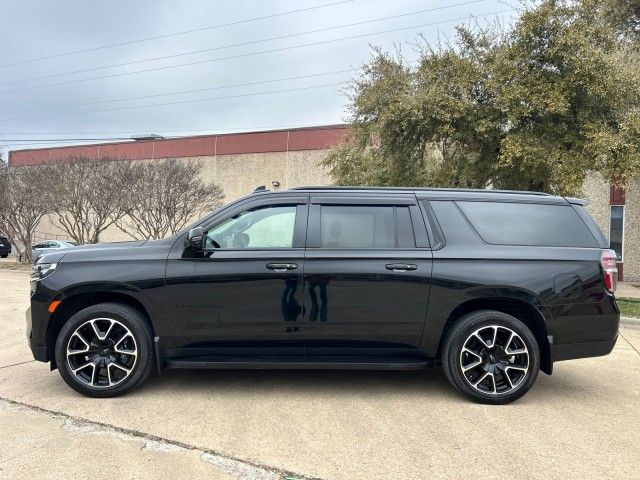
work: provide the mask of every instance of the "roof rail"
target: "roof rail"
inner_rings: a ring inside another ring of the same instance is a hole
[[[368,187],[358,186],[354,187],[350,186],[302,186],[300,187],[293,187],[289,190],[334,190],[338,191],[343,190],[370,190],[393,191],[403,190],[408,191],[425,191],[448,192],[460,192],[481,193],[520,194],[547,196],[552,196],[551,194],[543,192],[508,190],[486,189],[447,188],[412,187]]]

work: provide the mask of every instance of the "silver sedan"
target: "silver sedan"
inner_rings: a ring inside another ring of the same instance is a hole
[[[32,247],[32,262],[35,264],[40,256],[44,254],[55,250],[73,248],[75,245],[71,242],[59,240],[46,240],[38,243]]]

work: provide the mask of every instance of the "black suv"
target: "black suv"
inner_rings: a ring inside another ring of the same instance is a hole
[[[12,249],[9,241],[7,237],[1,236],[0,237],[0,258],[7,258],[9,254],[11,254]]]
[[[83,246],[62,252],[45,254],[36,264],[31,284],[31,306],[27,314],[28,339],[35,358],[52,364],[71,387],[84,394],[101,398],[121,394],[142,383],[155,368],[324,368],[406,370],[441,364],[454,387],[472,399],[488,403],[508,403],[528,392],[540,369],[550,375],[555,361],[608,354],[616,343],[620,314],[613,295],[617,277],[614,254],[580,200],[527,192],[430,189],[324,188],[260,191],[223,207],[176,235],[162,240]]]

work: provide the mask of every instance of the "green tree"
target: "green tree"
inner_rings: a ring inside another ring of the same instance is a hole
[[[363,67],[362,75],[353,81],[350,109],[352,124],[348,141],[331,152],[326,161],[335,182],[346,185],[413,185],[541,190],[564,194],[578,194],[588,171],[596,171],[620,182],[640,173],[640,66],[638,50],[638,4],[627,0],[547,1],[523,9],[518,21],[508,30],[495,25],[484,28],[460,26],[453,42],[435,47],[423,43],[417,66],[409,65],[400,51],[389,53],[376,50],[371,61]]]

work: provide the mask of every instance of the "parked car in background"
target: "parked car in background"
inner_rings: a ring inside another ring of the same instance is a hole
[[[440,364],[456,390],[477,401],[501,405],[518,399],[532,387],[540,370],[550,375],[556,361],[609,354],[616,343],[620,316],[614,295],[617,279],[615,254],[585,208],[586,201],[538,193],[480,190],[348,188],[321,187],[272,192],[260,191],[223,207],[184,230],[163,240],[81,246],[44,255],[34,267],[31,283],[31,306],[27,314],[27,334],[34,359],[50,363],[70,386],[85,395],[103,397],[119,395],[142,383],[155,368],[318,368],[409,370]]]
[[[38,243],[32,247],[32,262],[36,263],[39,258],[44,254],[49,252],[64,249],[72,248],[76,245],[68,241],[56,240],[46,240]]]
[[[8,239],[7,237],[1,236],[0,237],[0,258],[7,258],[9,254],[11,254],[12,249],[11,244]]]

